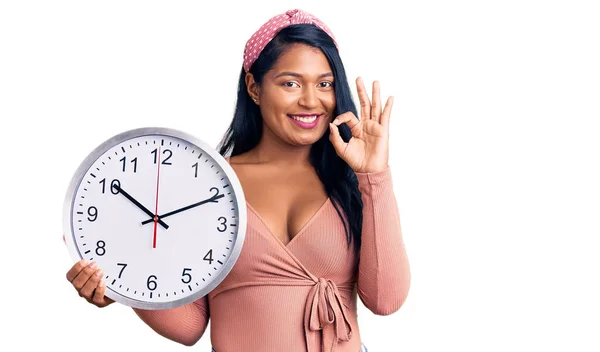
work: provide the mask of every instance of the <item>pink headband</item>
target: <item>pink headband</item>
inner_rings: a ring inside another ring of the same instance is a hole
[[[251,38],[247,41],[244,52],[244,61],[243,66],[245,71],[248,72],[250,68],[265,47],[276,35],[280,30],[288,26],[296,24],[313,24],[323,30],[333,39],[334,43],[337,47],[334,36],[327,26],[317,18],[309,13],[298,9],[294,9],[275,16],[261,26],[259,30],[253,34]]]

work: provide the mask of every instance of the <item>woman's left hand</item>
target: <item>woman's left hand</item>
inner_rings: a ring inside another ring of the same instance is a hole
[[[371,173],[382,171],[388,167],[389,147],[389,123],[393,101],[393,97],[389,97],[383,110],[381,106],[379,82],[374,81],[372,95],[373,100],[372,104],[360,76],[356,81],[358,95],[361,107],[361,121],[350,111],[339,115],[330,125],[330,140],[339,156],[356,172]],[[341,137],[337,127],[342,123],[346,123],[351,131],[352,137],[347,144]]]

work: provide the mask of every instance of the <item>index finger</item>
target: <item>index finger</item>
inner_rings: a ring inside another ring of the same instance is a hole
[[[72,268],[68,271],[66,276],[68,281],[71,282],[75,279],[80,272],[89,264],[87,260],[83,259],[81,259],[81,260],[74,264]]]

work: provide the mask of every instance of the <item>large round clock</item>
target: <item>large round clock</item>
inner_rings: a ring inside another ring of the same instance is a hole
[[[64,205],[64,224],[65,238],[72,260],[95,261],[105,274],[106,296],[131,307],[145,309],[164,309],[177,307],[202,297],[216,287],[232,269],[242,249],[246,228],[246,203],[240,183],[229,163],[215,150],[201,140],[183,132],[165,128],[140,128],[118,134],[97,147],[79,166],[68,188]]]

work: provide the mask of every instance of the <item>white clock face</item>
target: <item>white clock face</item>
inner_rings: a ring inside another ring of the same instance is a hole
[[[129,306],[148,309],[162,309],[175,307],[192,301],[207,294],[225,277],[237,259],[244,239],[246,215],[245,201],[238,181],[226,161],[200,141],[171,129],[169,135],[150,132],[163,129],[139,129],[122,134],[106,142],[87,158],[74,178],[65,203],[65,219],[69,246],[74,260],[82,258],[96,262],[105,273],[106,295]]]

